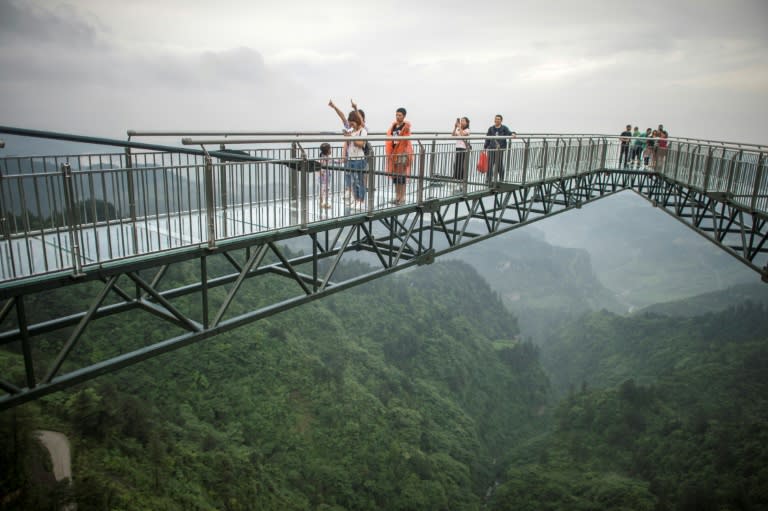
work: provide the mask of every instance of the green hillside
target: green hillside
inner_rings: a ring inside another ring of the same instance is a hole
[[[73,441],[75,482],[69,493],[80,509],[481,509],[482,498],[500,468],[504,454],[540,426],[548,397],[548,386],[533,345],[517,341],[517,322],[485,282],[466,265],[448,262],[389,278],[131,367],[70,392],[60,393],[0,416],[4,432],[2,453],[4,509],[47,509],[67,491],[47,493],[23,469],[19,454],[29,450],[30,429],[47,428],[64,430]],[[111,333],[115,343],[148,327],[135,318],[116,331],[105,320],[93,335]],[[257,285],[248,291],[253,300],[260,299]],[[276,279],[259,285],[280,286],[283,280]]]
[[[631,308],[640,308],[656,303],[685,298],[729,287],[737,284],[759,282],[759,275],[695,232],[636,194],[629,192],[624,192],[590,203],[579,209],[541,221],[533,227],[542,231],[550,243],[562,246],[585,249],[589,254],[596,274],[602,283]]]
[[[641,384],[652,384],[660,375],[697,360],[694,356],[710,352],[729,342],[764,338],[768,333],[768,315],[762,305],[747,302],[720,313],[688,318],[680,318],[649,314],[634,317],[622,317],[606,312],[588,314],[566,325],[542,344],[542,363],[551,377],[553,389],[562,395],[571,387],[577,387],[584,382],[591,387],[614,386],[631,377]]]
[[[76,502],[79,510],[251,510],[463,509],[472,510],[761,510],[768,505],[768,306],[759,299],[762,287],[744,286],[652,307],[628,316],[596,276],[587,250],[552,246],[523,229],[464,250],[466,262],[442,261],[385,278],[99,378],[91,383],[0,414],[0,509],[56,509],[64,502]],[[76,357],[89,360],[112,355],[118,346],[140,346],[170,333],[169,325],[137,313],[116,324],[107,318],[94,322],[74,351]],[[66,432],[73,444],[74,484],[53,483],[49,461],[32,434],[40,428]],[[293,285],[278,276],[247,281],[235,313]],[[29,307],[31,317],[49,308],[66,311],[87,297],[70,292],[42,294]],[[62,340],[34,339],[35,355],[52,355]],[[181,265],[167,272],[168,286],[190,279]],[[353,275],[365,270],[362,261],[340,267],[340,274]],[[186,298],[174,302],[182,310],[198,309],[200,303]],[[0,352],[0,367],[16,354],[6,345]],[[211,292],[213,306],[224,298],[226,289]]]
[[[635,315],[650,314],[660,314],[672,316],[695,316],[711,312],[718,312],[740,303],[750,301],[755,303],[768,305],[768,284],[761,282],[733,286],[726,289],[703,294],[685,299],[651,305],[637,311]]]
[[[768,507],[768,308],[747,303],[720,313],[686,319],[647,315],[628,319],[605,313],[588,315],[572,327],[576,334],[553,340],[543,356],[558,390],[570,386],[556,412],[551,431],[531,440],[514,454],[515,461],[495,493],[492,509],[539,510],[571,509],[598,510],[760,510]]]
[[[592,267],[589,255],[586,250],[554,246],[535,236],[537,231],[525,228],[466,248],[456,254],[463,261],[475,268],[500,296],[506,305],[518,318],[523,336],[538,340],[556,325],[593,310],[607,309],[616,312],[626,312],[626,307],[617,300],[613,293],[603,286]]]

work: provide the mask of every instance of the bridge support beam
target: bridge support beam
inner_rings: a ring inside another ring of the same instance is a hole
[[[0,313],[0,344],[21,343],[22,351],[14,359],[18,366],[2,368],[0,376],[0,411],[180,347],[208,338],[415,265],[430,264],[437,257],[630,188],[727,250],[735,257],[759,272],[768,282],[768,222],[765,217],[730,202],[722,196],[696,191],[655,173],[599,170],[568,176],[559,171],[555,178],[462,196],[456,195],[403,207],[352,216],[337,222],[290,232],[252,235],[231,242],[179,253],[170,253],[87,271],[76,281],[68,275],[10,290],[0,289],[0,300],[6,300]],[[145,332],[135,331],[136,343],[120,347],[121,352],[96,360],[75,351],[97,352],[101,350],[73,350],[74,345],[87,346],[104,341],[95,322],[124,320],[140,324],[151,319],[156,322],[152,339],[144,339]],[[88,310],[73,313],[62,307],[39,307],[48,293],[69,299],[96,294]],[[65,344],[59,352],[31,348],[33,339]],[[300,255],[280,243],[289,240],[307,247]],[[121,282],[137,286],[135,297],[120,289]],[[36,380],[35,367],[50,367],[44,379]],[[246,290],[250,285],[258,287],[258,301]],[[208,313],[217,295],[219,301],[214,316]],[[361,271],[360,257],[370,266]],[[356,264],[345,268],[347,259],[354,259]],[[209,215],[208,232],[215,227]],[[16,307],[16,319],[9,312]]]

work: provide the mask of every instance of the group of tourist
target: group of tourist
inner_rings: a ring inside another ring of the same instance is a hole
[[[368,136],[364,111],[360,109],[354,101],[350,101],[352,109],[346,116],[331,99],[328,104],[336,113],[342,122],[344,136],[357,137],[342,146],[342,161],[346,168],[345,179],[344,203],[355,209],[365,209],[365,201],[367,192],[366,177],[366,170],[373,162],[373,152],[369,143],[358,138]],[[391,203],[395,205],[403,205],[405,201],[407,179],[410,174],[414,156],[412,142],[408,139],[398,140],[398,137],[409,137],[412,132],[412,125],[406,118],[407,110],[403,107],[396,109],[395,116],[386,133],[393,139],[385,141],[385,162],[386,173],[394,184],[395,196]],[[503,118],[500,114],[495,116],[494,123],[487,131],[486,137],[499,137],[485,139],[484,148],[488,153],[488,168],[486,174],[487,184],[492,183],[495,178],[504,180],[504,164],[503,159],[508,137],[514,137],[515,133],[502,123]],[[471,149],[471,144],[468,138],[471,134],[469,117],[456,118],[452,133],[456,138],[456,156],[453,169],[453,178],[458,183],[457,190],[462,189],[466,181],[469,162],[468,154]],[[325,143],[320,146],[321,159],[320,184],[320,207],[324,209],[330,208],[328,189],[329,185],[327,167],[332,160],[330,144]]]
[[[645,132],[641,132],[636,125],[633,130],[629,123],[619,137],[620,145],[619,167],[649,170],[654,169],[662,169],[666,158],[668,145],[668,133],[661,123],[655,131],[648,127]]]
[[[408,139],[398,141],[396,137],[409,137],[411,133],[411,123],[406,120],[407,110],[401,107],[396,110],[395,119],[388,128],[387,135],[394,138],[385,143],[386,163],[386,171],[392,179],[395,189],[395,197],[391,203],[398,205],[405,204],[406,182],[413,160],[412,142]],[[345,174],[345,188],[344,199],[345,203],[356,209],[364,209],[367,192],[366,171],[373,158],[373,149],[367,141],[356,139],[344,144],[342,150],[342,159],[348,171]],[[353,137],[364,137],[368,135],[364,111],[359,109],[353,99],[351,103],[352,109],[347,116],[330,100],[328,104],[337,114],[343,123],[343,135]],[[321,207],[328,208],[328,184],[326,172],[321,169]],[[321,146],[321,158],[328,160],[330,156],[330,146]]]
[[[356,137],[343,145],[341,162],[346,170],[344,177],[344,203],[355,209],[364,210],[367,193],[366,170],[373,165],[374,157],[372,146],[363,138],[368,135],[365,114],[354,101],[350,101],[352,109],[346,116],[330,99],[328,105],[336,112],[342,123],[344,136]],[[668,133],[660,123],[655,131],[650,128],[643,132],[629,124],[620,135],[619,167],[649,170],[663,168],[668,148]],[[409,137],[412,133],[412,124],[406,119],[407,111],[402,107],[396,110],[395,117],[386,132],[391,139],[385,142],[385,172],[393,182],[395,193],[391,205],[401,205],[405,203],[406,185],[414,159],[413,146],[409,139],[398,140],[399,137]],[[503,124],[503,115],[497,114],[492,125],[487,130],[483,147],[487,155],[486,179],[488,186],[496,179],[504,180],[504,157],[509,139],[517,135]],[[456,191],[464,191],[469,165],[470,139],[470,121],[468,117],[456,117],[451,135],[456,138],[455,157],[452,176],[456,183]],[[329,176],[327,168],[332,161],[331,144],[323,143],[320,147],[320,207],[328,210],[331,206],[329,200]]]

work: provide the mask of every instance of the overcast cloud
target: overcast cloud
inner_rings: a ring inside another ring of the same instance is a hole
[[[486,129],[496,111],[504,114],[507,125],[520,132],[617,133],[627,122],[649,128],[663,122],[673,135],[768,143],[759,122],[768,117],[768,3],[763,0],[646,2],[586,1],[515,2],[510,0],[475,3],[448,0],[417,2],[288,2],[164,0],[46,0],[0,0],[0,124],[122,138],[126,129],[336,130],[338,122],[326,104],[330,96],[345,108],[352,97],[367,111],[371,130],[384,130],[398,106],[405,106],[416,129],[449,129],[455,116],[468,115],[476,132]]]

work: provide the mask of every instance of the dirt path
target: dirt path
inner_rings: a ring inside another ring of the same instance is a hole
[[[49,431],[42,430],[37,432],[38,437],[43,445],[49,451],[53,466],[53,473],[56,481],[60,481],[64,479],[71,479],[71,460],[70,445],[66,435],[59,432]]]

